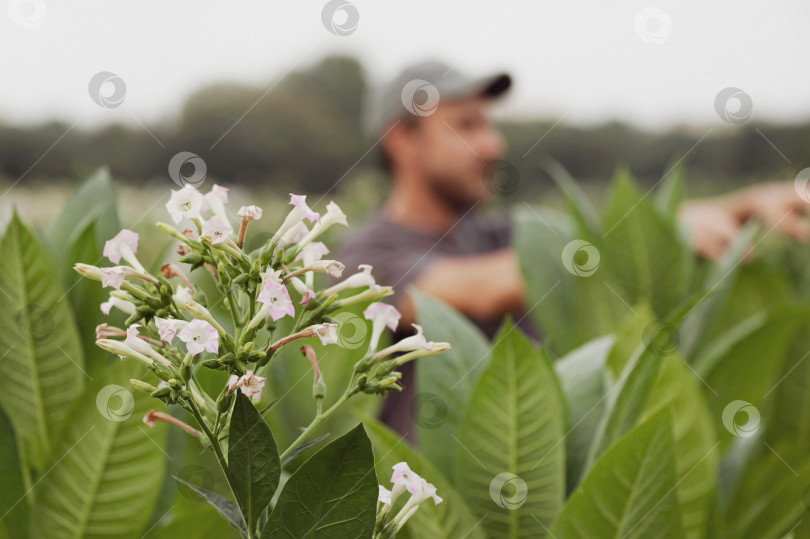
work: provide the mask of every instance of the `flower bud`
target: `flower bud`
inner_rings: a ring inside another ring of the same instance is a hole
[[[147,383],[137,379],[130,379],[129,381],[132,386],[137,390],[150,394],[150,395],[158,389]]]
[[[73,269],[79,273],[83,276],[97,281],[101,281],[101,269],[95,266],[81,263],[74,264]]]

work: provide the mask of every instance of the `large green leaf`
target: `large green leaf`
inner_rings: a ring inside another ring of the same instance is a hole
[[[573,491],[583,473],[588,451],[607,403],[605,398],[606,382],[604,371],[605,362],[614,342],[613,337],[608,336],[593,340],[578,348],[556,362],[554,368],[560,380],[569,410],[569,429],[566,440],[567,491]]]
[[[82,391],[86,375],[75,323],[68,302],[50,258],[15,214],[12,218],[0,243],[0,295],[0,325],[4,328],[0,336],[0,403],[11,421],[16,434],[27,454],[27,461],[35,468],[42,471],[68,412],[71,403]]]
[[[115,236],[120,228],[118,221],[116,197],[109,171],[105,166],[97,170],[71,195],[60,213],[54,220],[48,230],[49,244],[64,286],[68,288],[76,281],[77,275],[70,266],[78,260],[70,260],[71,248],[90,225],[94,223],[95,235],[94,242],[99,249],[103,246],[103,242]],[[91,260],[80,260],[85,263],[97,264],[98,258]]]
[[[286,482],[273,511],[262,533],[262,538],[289,537],[293,538],[370,537],[374,529],[378,489],[371,443],[361,423],[356,428],[326,446],[304,463]]]
[[[428,358],[417,363],[416,374],[418,393],[415,406],[414,417],[422,451],[440,469],[453,473],[453,453],[445,449],[455,443],[453,437],[457,436],[463,413],[481,373],[489,363],[490,345],[485,336],[465,317],[447,305],[413,289],[409,292],[415,303],[417,320],[423,327],[428,340],[451,342],[452,348],[437,358]]]
[[[645,410],[640,421],[646,420],[662,407],[667,405],[672,411],[678,500],[680,504],[683,526],[688,538],[703,538],[707,526],[713,499],[719,451],[712,418],[699,380],[676,354],[665,358]]]
[[[618,317],[627,312],[627,308],[611,289],[605,285],[602,270],[597,267],[595,273],[590,275],[575,275],[566,263],[575,261],[562,260],[568,246],[579,239],[571,218],[552,209],[524,207],[514,214],[514,245],[526,285],[529,312],[538,328],[542,330],[546,347],[556,356],[562,355],[590,340],[611,332]],[[574,255],[587,251],[581,248]]]
[[[2,477],[2,488],[0,488],[0,522],[5,525],[6,531],[13,537],[27,537],[30,495],[29,486],[30,480],[23,475],[29,473],[21,459],[26,456],[19,452],[16,438],[13,432],[12,426],[6,415],[0,409],[0,477]]]
[[[672,538],[683,537],[676,490],[676,476],[670,410],[665,408],[638,425],[606,452],[569,499],[551,529],[553,536],[560,539],[575,538]]]
[[[772,446],[783,440],[790,440],[799,447],[810,448],[810,362],[807,357],[810,350],[810,324],[803,323],[798,330],[786,353],[774,382],[765,395],[766,401],[770,404],[765,422],[765,438]]]
[[[601,220],[596,209],[578,183],[570,174],[560,162],[547,155],[542,155],[540,159],[540,166],[550,175],[564,195],[570,212],[578,224],[579,234],[592,239],[601,235]]]
[[[238,390],[230,423],[228,441],[228,473],[238,502],[248,528],[254,529],[257,521],[267,507],[275,492],[279,482],[281,467],[277,447],[269,427],[247,396]]]
[[[714,364],[713,368],[705,373],[705,381],[715,394],[710,404],[721,442],[726,446],[733,438],[732,432],[736,427],[732,425],[724,425],[724,421],[729,419],[724,412],[734,401],[743,401],[757,408],[761,407],[765,396],[777,381],[776,377],[800,321],[807,317],[807,309],[784,306],[769,316],[766,323],[737,341]],[[736,415],[732,413],[731,421],[736,421]]]
[[[481,376],[465,413],[456,450],[458,486],[472,510],[483,517],[482,524],[490,537],[542,536],[562,505],[565,492],[565,447],[566,413],[558,380],[548,360],[540,350],[535,348],[507,321],[496,337],[490,364]]]
[[[729,505],[724,519],[728,538],[773,538],[790,537],[789,532],[795,529],[800,521],[806,521],[810,494],[808,487],[810,483],[810,458],[807,454],[806,446],[798,447],[787,442],[768,447],[764,445],[760,447],[760,457],[750,460]],[[796,529],[794,537],[807,537],[805,528],[800,535]]]
[[[590,448],[586,469],[590,468],[596,460],[607,448],[635,426],[645,407],[660,369],[662,358],[672,353],[670,340],[672,335],[681,325],[684,317],[698,300],[697,296],[679,305],[666,319],[654,322],[652,327],[648,324],[644,324],[641,334],[633,336],[632,332],[625,334],[627,338],[639,343],[633,355],[626,361],[615,355],[608,358],[608,366],[623,365],[619,379],[607,390],[608,407],[600,422],[594,441]],[[627,349],[626,345],[617,343],[613,346]],[[660,337],[664,337],[663,344]]]
[[[418,510],[407,522],[404,530],[410,533],[412,537],[428,537],[438,539],[452,539],[460,536],[469,539],[482,539],[486,536],[478,522],[479,518],[473,515],[459,492],[455,490],[443,473],[426,458],[417,452],[401,437],[385,426],[374,420],[364,419],[366,428],[373,442],[376,455],[376,468],[380,483],[387,488],[391,487],[390,480],[393,465],[400,462],[407,462],[412,470],[437,487],[437,494],[445,500],[438,505],[428,502],[421,504]]]
[[[193,492],[199,496],[218,512],[221,517],[233,527],[244,534],[246,531],[245,522],[237,503],[219,494],[207,490],[203,488],[178,478],[174,478],[179,482],[187,487]]]
[[[629,304],[636,304],[644,300],[648,300],[657,316],[664,316],[677,306],[684,298],[690,284],[692,264],[692,255],[677,233],[674,224],[664,219],[635,184],[627,170],[619,169],[615,177],[604,219],[605,236],[599,246],[602,251],[600,269],[606,282]]]
[[[148,521],[162,484],[165,461],[161,447],[165,444],[165,424],[159,423],[152,430],[143,424],[142,418],[157,401],[142,393],[133,391],[127,381],[145,370],[129,361],[124,361],[107,370],[93,382],[70,410],[70,420],[54,453],[51,466],[36,487],[31,526],[33,537],[66,538],[140,537]]]

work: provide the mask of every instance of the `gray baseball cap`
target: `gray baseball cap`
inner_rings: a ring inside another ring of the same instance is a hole
[[[425,116],[432,114],[440,100],[454,100],[479,95],[489,98],[499,97],[510,88],[512,80],[509,74],[501,73],[475,78],[469,77],[448,65],[438,61],[426,61],[408,67],[392,80],[381,87],[371,90],[366,99],[364,115],[364,127],[368,136],[376,138],[382,136],[391,125],[406,115]]]

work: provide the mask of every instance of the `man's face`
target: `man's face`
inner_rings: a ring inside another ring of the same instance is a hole
[[[416,176],[431,190],[449,205],[460,211],[493,196],[487,185],[492,181],[490,162],[503,157],[504,143],[502,136],[490,123],[486,114],[487,99],[480,97],[471,97],[462,100],[441,102],[433,114],[419,119],[413,131],[413,165],[418,168]]]

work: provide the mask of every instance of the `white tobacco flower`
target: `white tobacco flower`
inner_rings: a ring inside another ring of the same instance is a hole
[[[128,266],[115,266],[111,267],[101,268],[101,282],[103,287],[111,286],[119,291],[125,279],[132,278],[139,278],[153,284],[158,284],[158,281],[150,275],[138,271]]]
[[[102,303],[100,306],[101,311],[106,315],[110,314],[112,307],[114,307],[129,315],[134,314],[136,309],[135,303],[112,296],[111,295],[107,301]]]
[[[274,321],[285,316],[295,317],[295,310],[288,292],[285,286],[275,282],[267,280],[264,285],[256,301],[264,303],[268,307],[268,312]]]
[[[179,305],[183,305],[188,300],[192,300],[192,296],[191,291],[186,287],[181,285],[176,288],[175,294],[173,296],[173,301]]]
[[[145,270],[137,259],[135,255],[138,245],[138,234],[128,229],[123,229],[114,237],[106,242],[103,251],[103,256],[107,257],[113,264],[118,264],[122,258],[138,271],[145,273]]]
[[[373,357],[376,359],[400,352],[404,353],[419,350],[423,350],[432,351],[438,344],[432,341],[427,341],[423,334],[423,330],[421,326],[416,324],[411,325],[418,330],[416,334],[405,338],[390,346],[376,353]]]
[[[238,388],[247,397],[257,396],[257,399],[260,400],[263,387],[266,381],[266,378],[255,375],[250,369],[242,377],[238,377],[235,375],[231,375],[227,383],[228,390],[227,395],[231,394]]]
[[[215,215],[203,223],[202,234],[210,237],[212,246],[213,245],[224,242],[228,239],[233,230],[231,226],[227,222],[223,222],[219,216]]]
[[[283,270],[277,270],[273,271],[269,265],[268,268],[265,272],[260,272],[260,276],[263,286],[268,282],[274,282],[278,284],[282,284],[282,279],[280,276]]]
[[[237,213],[237,216],[244,220],[255,221],[260,219],[262,215],[262,210],[259,206],[253,205],[249,205],[247,206],[242,206]]]
[[[296,291],[300,294],[302,298],[300,304],[307,305],[310,300],[314,299],[315,295],[314,291],[310,288],[302,281],[297,277],[293,277],[291,280],[292,284]]]
[[[339,224],[344,226],[348,226],[347,218],[338,205],[331,201],[327,206],[327,214],[321,218],[318,224],[314,225],[312,229],[307,236],[300,241],[299,244],[302,248],[318,237],[335,224]]]
[[[177,337],[186,343],[188,352],[194,356],[206,350],[213,353],[217,353],[219,336],[217,329],[207,321],[198,319],[194,319],[186,325],[177,333]]]
[[[310,231],[303,222],[299,222],[284,233],[280,241],[280,245],[285,246],[297,243]]]
[[[376,302],[369,305],[363,312],[366,319],[372,321],[372,335],[369,348],[369,353],[374,352],[377,348],[382,333],[386,325],[392,331],[396,331],[401,315],[395,307],[381,302]]]
[[[227,188],[214,184],[209,192],[203,196],[201,211],[211,211],[213,215],[219,218],[222,223],[230,227],[230,224],[224,204],[228,204],[228,188]]]
[[[343,281],[323,291],[323,295],[327,297],[334,295],[344,290],[366,286],[373,289],[377,292],[381,292],[381,287],[377,285],[375,280],[371,273],[373,267],[366,264],[361,264],[358,268],[360,271],[348,277]]]
[[[338,338],[337,334],[338,324],[330,323],[326,323],[322,324],[316,324],[309,327],[320,340],[322,345],[335,344],[337,343]]]
[[[169,212],[175,224],[179,224],[183,218],[196,219],[200,219],[200,213],[203,207],[203,195],[194,187],[190,185],[186,185],[177,191],[173,190],[170,199],[166,204],[167,211]]]
[[[112,339],[96,339],[96,345],[105,350],[117,355],[122,359],[128,357],[136,360],[150,367],[153,366],[154,362],[151,358],[133,349],[124,342]]]
[[[387,489],[381,485],[378,485],[379,487],[378,501],[384,505],[391,506],[392,504],[392,492]]]
[[[307,204],[305,195],[300,195],[290,194],[291,198],[290,204],[294,207],[287,216],[281,226],[277,231],[275,237],[280,238],[284,237],[285,233],[298,224],[302,222],[305,218],[312,222],[320,220],[320,215],[316,212],[310,209]]]
[[[175,319],[165,319],[155,316],[154,318],[160,338],[170,344],[172,343],[174,338],[178,332],[184,328],[188,323],[187,321]]]
[[[124,342],[128,346],[142,355],[150,357],[167,367],[171,366],[170,361],[156,351],[145,341],[138,337],[139,333],[138,328],[142,326],[139,324],[132,324],[127,329],[127,336]]]

